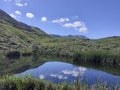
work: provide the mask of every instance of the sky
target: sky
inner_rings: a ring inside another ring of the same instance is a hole
[[[95,39],[112,36],[120,36],[120,0],[0,0],[0,9],[4,10],[6,12],[12,17],[17,20],[25,23],[32,26],[38,27],[45,32],[49,34],[66,35],[84,35],[90,38]]]

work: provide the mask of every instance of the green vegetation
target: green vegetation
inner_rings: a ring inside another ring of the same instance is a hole
[[[102,50],[103,51],[90,51],[78,52],[74,54],[73,59],[74,57],[74,62],[75,62],[79,63],[77,62],[82,63],[89,63],[87,62],[92,63],[93,63],[101,65],[106,65],[111,66],[120,67],[120,52],[110,52]]]
[[[94,85],[90,87],[87,86],[87,85],[80,83],[81,82],[77,80],[75,83],[71,84],[62,83],[56,84],[51,84],[53,83],[43,81],[36,78],[36,80],[34,77],[34,79],[29,76],[23,77],[22,78],[13,76],[3,76],[5,77],[1,77],[0,80],[0,90],[119,90],[120,88],[118,87],[113,86],[115,87],[106,87],[106,85],[105,84],[101,84],[97,83]]]

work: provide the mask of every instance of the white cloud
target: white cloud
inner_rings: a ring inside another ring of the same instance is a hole
[[[69,20],[69,18],[59,18],[61,19],[52,20],[52,23],[62,23],[70,21]]]
[[[73,28],[74,30],[77,30],[78,32],[87,33],[88,29],[86,26],[84,22],[80,21],[79,20],[77,21],[77,19],[79,19],[79,17],[78,16],[74,16],[71,18],[72,20],[69,19],[69,18],[59,18],[59,19],[53,20],[51,21],[52,23],[57,23],[60,24],[62,27],[65,27],[65,28]],[[69,22],[74,20],[74,22]],[[76,21],[75,21],[76,20]]]
[[[62,26],[68,28],[72,28],[79,31],[80,32],[86,33],[88,30],[84,23],[85,22],[77,21],[76,21],[72,23],[66,23]]]
[[[10,15],[12,18],[16,18],[16,14],[15,16],[12,12]]]
[[[79,21],[75,21],[77,22],[69,23],[65,23],[63,26],[67,28],[77,28],[82,26],[82,23]]]
[[[85,27],[81,27],[79,30],[79,32],[87,33],[88,29],[88,28],[84,26]]]
[[[15,5],[21,7],[24,5],[20,3],[16,3]]]
[[[15,0],[15,5],[19,7],[27,6],[28,5],[27,2],[22,2],[22,0]]]
[[[15,5],[19,7],[27,6],[27,3],[25,2],[26,3],[16,2]]]
[[[26,13],[26,17],[30,18],[30,19],[34,17],[34,14],[30,13]]]
[[[22,13],[21,12],[17,10],[18,11],[15,11],[16,16],[17,15],[21,15]]]
[[[22,13],[20,11],[16,10],[15,12],[10,14],[11,17],[16,19],[16,18],[20,17],[20,16]]]
[[[41,20],[42,22],[46,22],[47,20],[47,18],[46,17],[42,17]]]
[[[26,2],[21,1],[23,0],[4,0],[5,2],[9,2],[13,1],[14,4],[19,7],[27,6],[29,4]]]

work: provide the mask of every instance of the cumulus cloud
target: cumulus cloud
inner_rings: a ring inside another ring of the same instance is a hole
[[[16,2],[15,5],[19,7],[27,6],[27,3],[25,2],[26,3]]]
[[[71,20],[68,18],[61,18],[50,21],[53,23],[56,23],[60,25],[65,28],[73,28],[73,29],[83,33],[87,33],[88,32],[88,28],[86,26],[84,22],[78,20],[76,20],[80,18],[77,16],[73,16],[71,19]],[[74,22],[69,22],[72,21]]]
[[[77,28],[82,26],[82,22],[78,21],[71,23],[65,23],[63,26],[67,28]]]
[[[17,3],[14,5],[21,7],[24,5],[21,3]]]
[[[11,17],[16,19],[16,18],[20,17],[20,16],[22,13],[20,11],[16,10],[15,12],[10,14]]]
[[[21,7],[29,5],[26,3],[28,2],[25,2],[21,0],[3,0],[6,2],[11,2],[12,1],[16,6]]]
[[[15,11],[16,16],[17,15],[21,15],[22,13],[21,12],[17,10],[18,11]]]
[[[71,23],[66,23],[62,26],[68,28],[72,28],[79,31],[80,32],[86,33],[88,30],[84,23],[84,22],[79,21],[76,21]]]
[[[88,28],[84,26],[85,27],[81,27],[79,30],[79,32],[87,33],[88,29]]]
[[[31,18],[29,19],[34,18],[34,14],[30,13],[26,13],[26,17]]]
[[[16,18],[16,15],[12,13],[9,15],[13,18]]]
[[[47,18],[46,17],[42,17],[41,20],[42,22],[46,22],[47,20]]]
[[[62,23],[70,21],[69,20],[69,18],[59,18],[61,19],[52,20],[52,23]]]

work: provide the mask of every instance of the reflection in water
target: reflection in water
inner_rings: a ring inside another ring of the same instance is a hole
[[[89,86],[95,84],[97,82],[101,83],[105,83],[109,86],[116,85],[120,87],[120,76],[116,76],[108,73],[97,70],[87,68],[83,67],[76,66],[68,63],[58,62],[48,62],[34,69],[30,69],[22,73],[16,75],[21,76],[23,76],[27,74],[31,75],[36,78],[44,79],[45,80],[49,80],[55,83],[62,82],[66,81],[65,82],[69,83],[76,82],[74,81],[78,79],[80,80],[84,83],[88,84]]]

